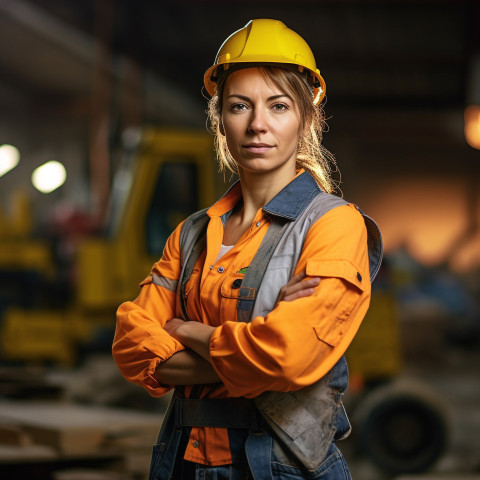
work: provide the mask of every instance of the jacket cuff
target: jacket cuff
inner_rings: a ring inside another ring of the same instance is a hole
[[[157,367],[162,363],[170,358],[176,353],[180,351],[185,350],[185,348],[181,343],[176,341],[175,348],[170,351],[169,354],[164,355],[161,357],[154,357],[150,362],[148,366],[145,370],[145,376],[143,381],[143,385],[150,395],[154,397],[158,397],[162,396],[172,389],[175,385],[171,385],[163,384],[159,383],[155,377],[155,372]]]

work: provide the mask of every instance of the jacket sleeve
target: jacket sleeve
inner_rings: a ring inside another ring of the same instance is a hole
[[[168,391],[170,387],[160,385],[155,379],[153,375],[157,366],[177,352],[184,349],[183,345],[168,334],[163,327],[168,320],[175,317],[176,303],[176,287],[180,273],[179,237],[181,224],[173,233],[167,241],[161,260],[155,264],[150,275],[140,284],[142,288],[138,297],[133,301],[125,302],[118,308],[116,328],[112,351],[115,362],[126,379],[142,386],[153,396],[160,396]]]
[[[327,373],[343,355],[358,329],[369,305],[371,291],[369,269],[366,227],[362,216],[353,205],[345,205],[331,210],[312,225],[307,235],[295,273],[306,271],[308,276],[320,276],[322,281],[311,296],[288,302],[282,300],[267,316],[254,318],[250,323],[226,322],[215,330],[210,340],[210,352],[212,364],[223,381],[231,396],[255,397],[266,391],[292,391],[313,384]]]

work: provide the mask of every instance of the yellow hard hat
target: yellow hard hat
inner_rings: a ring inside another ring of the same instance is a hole
[[[309,82],[313,90],[313,103],[317,104],[323,99],[326,89],[325,82],[316,66],[315,59],[310,48],[303,38],[280,21],[269,19],[257,19],[249,21],[242,29],[235,32],[226,39],[218,51],[214,65],[207,70],[204,76],[204,84],[208,93],[213,96],[216,90],[217,81],[222,72],[227,71],[230,65],[242,63],[251,64],[285,64],[298,66],[299,72],[310,71]]]

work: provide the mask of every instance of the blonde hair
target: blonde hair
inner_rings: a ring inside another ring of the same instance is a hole
[[[311,174],[322,189],[328,193],[333,192],[336,188],[336,184],[331,177],[332,170],[338,172],[334,156],[321,144],[323,132],[326,128],[324,112],[321,106],[315,106],[313,102],[312,91],[299,74],[285,68],[267,65],[269,66],[258,66],[267,82],[271,82],[283,91],[289,94],[294,100],[299,111],[302,122],[301,129],[302,133],[299,137],[296,166],[297,169],[303,168]],[[216,92],[209,102],[207,111],[210,130],[215,137],[215,146],[221,172],[225,174],[227,170],[238,175],[237,164],[228,149],[225,137],[220,131],[222,107],[222,98],[227,74],[218,80]]]

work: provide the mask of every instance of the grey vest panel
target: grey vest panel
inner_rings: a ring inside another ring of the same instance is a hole
[[[186,320],[181,303],[180,299],[183,284],[185,280],[184,276],[187,263],[188,255],[192,250],[200,234],[205,228],[208,222],[209,218],[206,213],[208,207],[189,216],[182,227],[180,233],[179,244],[180,242],[180,252],[181,270],[177,287],[176,306],[176,317]]]

